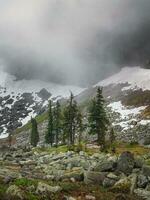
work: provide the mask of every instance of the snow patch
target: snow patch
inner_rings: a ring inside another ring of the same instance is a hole
[[[141,114],[139,113],[147,107],[148,106],[143,106],[136,108],[132,108],[128,109],[124,106],[122,105],[121,101],[117,101],[119,102],[114,102],[108,105],[108,107],[111,107],[112,111],[117,112],[120,114],[122,119],[128,119],[131,115],[133,116],[137,116],[135,115]]]
[[[123,131],[130,129],[128,128],[132,128],[134,127],[133,123],[134,121],[137,122],[136,118],[139,113],[140,115],[141,111],[146,110],[144,109],[148,106],[143,106],[136,108],[128,108],[123,105],[122,105],[121,101],[117,101],[119,102],[114,102],[109,104],[108,107],[111,108],[112,111],[120,114],[120,121],[118,122],[114,122],[113,125],[116,126],[120,125],[123,129]],[[150,120],[141,120],[139,123],[139,124],[144,125],[148,124],[150,121]]]
[[[125,67],[118,73],[102,81],[101,81],[94,86],[94,87],[99,86],[107,86],[112,84],[117,85],[117,84],[126,83],[130,84],[130,86],[124,88],[124,90],[130,89],[141,88],[144,90],[150,90],[150,69],[146,69],[138,67]]]

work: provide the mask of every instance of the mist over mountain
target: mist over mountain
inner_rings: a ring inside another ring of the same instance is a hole
[[[125,0],[127,1],[113,0],[109,1],[103,0],[41,0],[33,0],[27,1],[23,0],[5,1],[0,1],[0,52],[1,64],[5,70],[14,75],[19,79],[38,79],[47,80],[51,82],[67,84],[86,85],[94,83],[117,71],[121,67],[125,65],[143,65],[150,57],[150,44],[149,40],[150,32],[150,0]]]

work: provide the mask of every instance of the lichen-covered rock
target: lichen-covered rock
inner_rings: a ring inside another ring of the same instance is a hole
[[[142,169],[142,173],[146,176],[148,176],[146,177],[150,176],[150,166],[148,165],[143,165]]]
[[[133,154],[129,152],[123,152],[119,158],[117,164],[117,170],[121,172],[122,172],[127,175],[131,174],[133,169],[135,165],[135,162]]]
[[[150,191],[147,191],[143,189],[138,189],[134,190],[134,193],[138,196],[144,199],[145,200],[150,200]]]
[[[126,192],[125,193],[127,192],[128,194],[130,192],[131,184],[131,180],[127,177],[120,179],[119,181],[115,183],[115,184],[111,189],[111,191],[118,193],[121,192],[122,193]]]
[[[109,173],[105,172],[99,172],[89,171],[85,171],[84,174],[84,182],[87,184],[97,184],[102,185],[104,180],[105,179],[107,174]]]
[[[105,172],[110,172],[114,171],[116,167],[116,163],[114,161],[105,159],[106,160],[101,161],[95,166],[94,171]]]
[[[147,177],[141,174],[138,176],[137,185],[140,189],[141,188],[146,188],[146,187],[149,182],[149,181]]]
[[[104,188],[108,188],[114,186],[114,185],[116,182],[116,180],[108,178],[105,178],[103,182],[103,186]]]
[[[16,199],[23,200],[24,199],[24,195],[20,188],[19,187],[15,185],[12,185],[7,189],[6,194],[10,199],[11,196],[12,199]]]
[[[39,181],[36,191],[37,194],[47,194],[60,192],[62,189],[60,186],[51,186],[47,184],[40,182]]]

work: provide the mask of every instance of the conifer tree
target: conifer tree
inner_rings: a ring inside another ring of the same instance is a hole
[[[109,138],[110,144],[113,144],[115,141],[115,133],[113,128],[112,127],[109,134]]]
[[[66,140],[67,138],[68,144],[69,145],[74,145],[75,141],[76,125],[77,109],[77,104],[72,93],[71,92],[70,98],[68,103],[64,109],[63,116],[63,122],[64,136],[64,140]]]
[[[78,144],[80,145],[81,144],[82,136],[83,128],[84,130],[83,123],[83,117],[81,111],[78,109],[76,120],[76,126],[78,137]]]
[[[50,99],[49,104],[48,119],[48,124],[47,131],[45,137],[45,141],[46,143],[51,145],[52,146],[54,141],[54,137],[53,133],[54,135],[53,128],[53,111],[52,106],[52,102]]]
[[[107,130],[107,128],[109,121],[107,117],[106,112],[104,106],[104,99],[102,93],[102,88],[98,87],[97,92],[96,98],[93,99],[89,109],[89,119],[88,117],[89,125],[89,133],[94,135],[97,134],[97,139],[98,143],[101,147],[102,150],[104,150],[105,146],[105,134]]]
[[[31,121],[32,126],[31,133],[31,145],[34,147],[36,147],[38,142],[39,142],[39,135],[37,126],[37,122],[36,119],[32,118]]]
[[[54,109],[53,116],[53,126],[55,137],[56,148],[58,146],[59,138],[59,137],[61,133],[62,128],[62,124],[61,119],[62,121],[61,112],[61,107],[59,102],[58,100]]]

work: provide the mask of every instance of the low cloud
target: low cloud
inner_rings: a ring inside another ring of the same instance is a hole
[[[116,71],[120,67],[124,65],[138,65],[144,63],[150,56],[149,40],[150,30],[149,26],[150,16],[149,11],[150,5],[150,1],[146,0],[128,0],[124,1],[116,0],[46,0],[6,0],[0,2],[0,53],[1,61],[7,71],[15,75],[20,79],[40,78],[41,79],[59,83],[85,85],[93,83]]]

